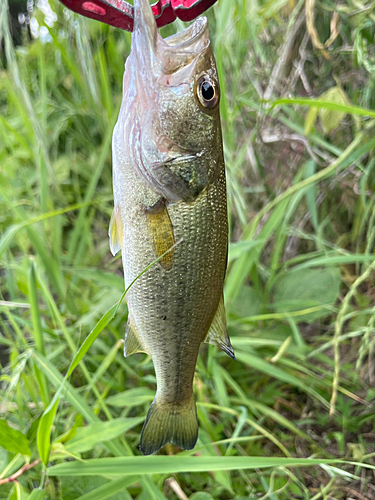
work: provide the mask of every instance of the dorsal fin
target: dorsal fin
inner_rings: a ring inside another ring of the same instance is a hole
[[[125,335],[124,356],[127,357],[135,353],[143,353],[150,354],[149,350],[143,345],[135,329],[132,324],[130,319],[128,319]]]
[[[225,312],[223,295],[222,295],[215,315],[207,335],[205,339],[205,342],[219,347],[231,357],[235,360],[235,355],[227,332]]]
[[[112,255],[116,255],[121,248],[122,250],[123,238],[123,228],[121,216],[120,207],[119,206],[115,206],[112,214],[109,229],[110,248]]]

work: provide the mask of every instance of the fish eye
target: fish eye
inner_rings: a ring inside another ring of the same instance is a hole
[[[214,82],[211,78],[206,75],[201,77],[198,81],[196,88],[196,93],[199,101],[202,106],[207,109],[214,109],[218,105],[220,96],[219,88],[218,84]]]

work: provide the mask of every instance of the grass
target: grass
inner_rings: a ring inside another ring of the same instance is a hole
[[[266,498],[270,500],[372,498],[375,450],[374,414],[374,273],[375,251],[374,155],[375,65],[371,48],[374,32],[373,8],[357,1],[343,4],[283,1],[220,0],[208,13],[211,35],[221,80],[221,107],[227,171],[231,241],[225,295],[229,331],[237,358],[234,362],[213,346],[202,345],[194,383],[201,431],[196,449],[177,454],[171,445],[155,457],[141,457],[138,448],[141,427],[156,386],[151,358],[141,354],[124,359],[122,353],[126,309],[121,260],[109,253],[107,232],[112,209],[111,138],[120,104],[124,61],[130,49],[130,34],[65,13],[56,0],[49,0],[59,19],[49,28],[41,11],[35,13],[40,25],[48,29],[49,38],[14,47],[7,27],[6,2],[0,4],[0,31],[3,42],[0,77],[0,352],[1,356],[0,435],[0,499],[57,499],[70,500],[191,498],[196,500]],[[182,22],[164,29],[164,36],[182,27]]]

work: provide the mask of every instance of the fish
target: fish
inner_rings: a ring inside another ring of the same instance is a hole
[[[130,54],[126,60],[123,82],[123,98],[112,142],[114,207],[109,229],[110,248],[114,256],[121,250],[126,288],[132,284],[126,296],[128,311],[124,349],[125,356],[140,352],[150,354],[155,368],[157,391],[146,418],[141,435],[140,449],[143,455],[153,454],[169,442],[184,450],[194,449],[198,435],[197,411],[193,393],[193,381],[200,344],[205,341],[220,347],[234,359],[234,354],[227,332],[223,294],[223,286],[227,264],[228,232],[225,168],[219,107],[220,89],[215,60],[209,38],[207,18],[201,17],[184,30],[166,38],[160,35],[148,0],[134,0],[134,25]],[[157,258],[156,263],[142,273]]]

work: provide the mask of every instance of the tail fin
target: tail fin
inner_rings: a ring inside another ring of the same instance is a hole
[[[198,435],[198,423],[194,398],[192,397],[188,402],[180,405],[170,405],[163,403],[157,396],[154,400],[148,412],[147,418],[144,424],[141,437],[140,448],[143,455],[149,455],[156,452],[167,443],[172,443],[185,450],[193,449],[196,443]]]

